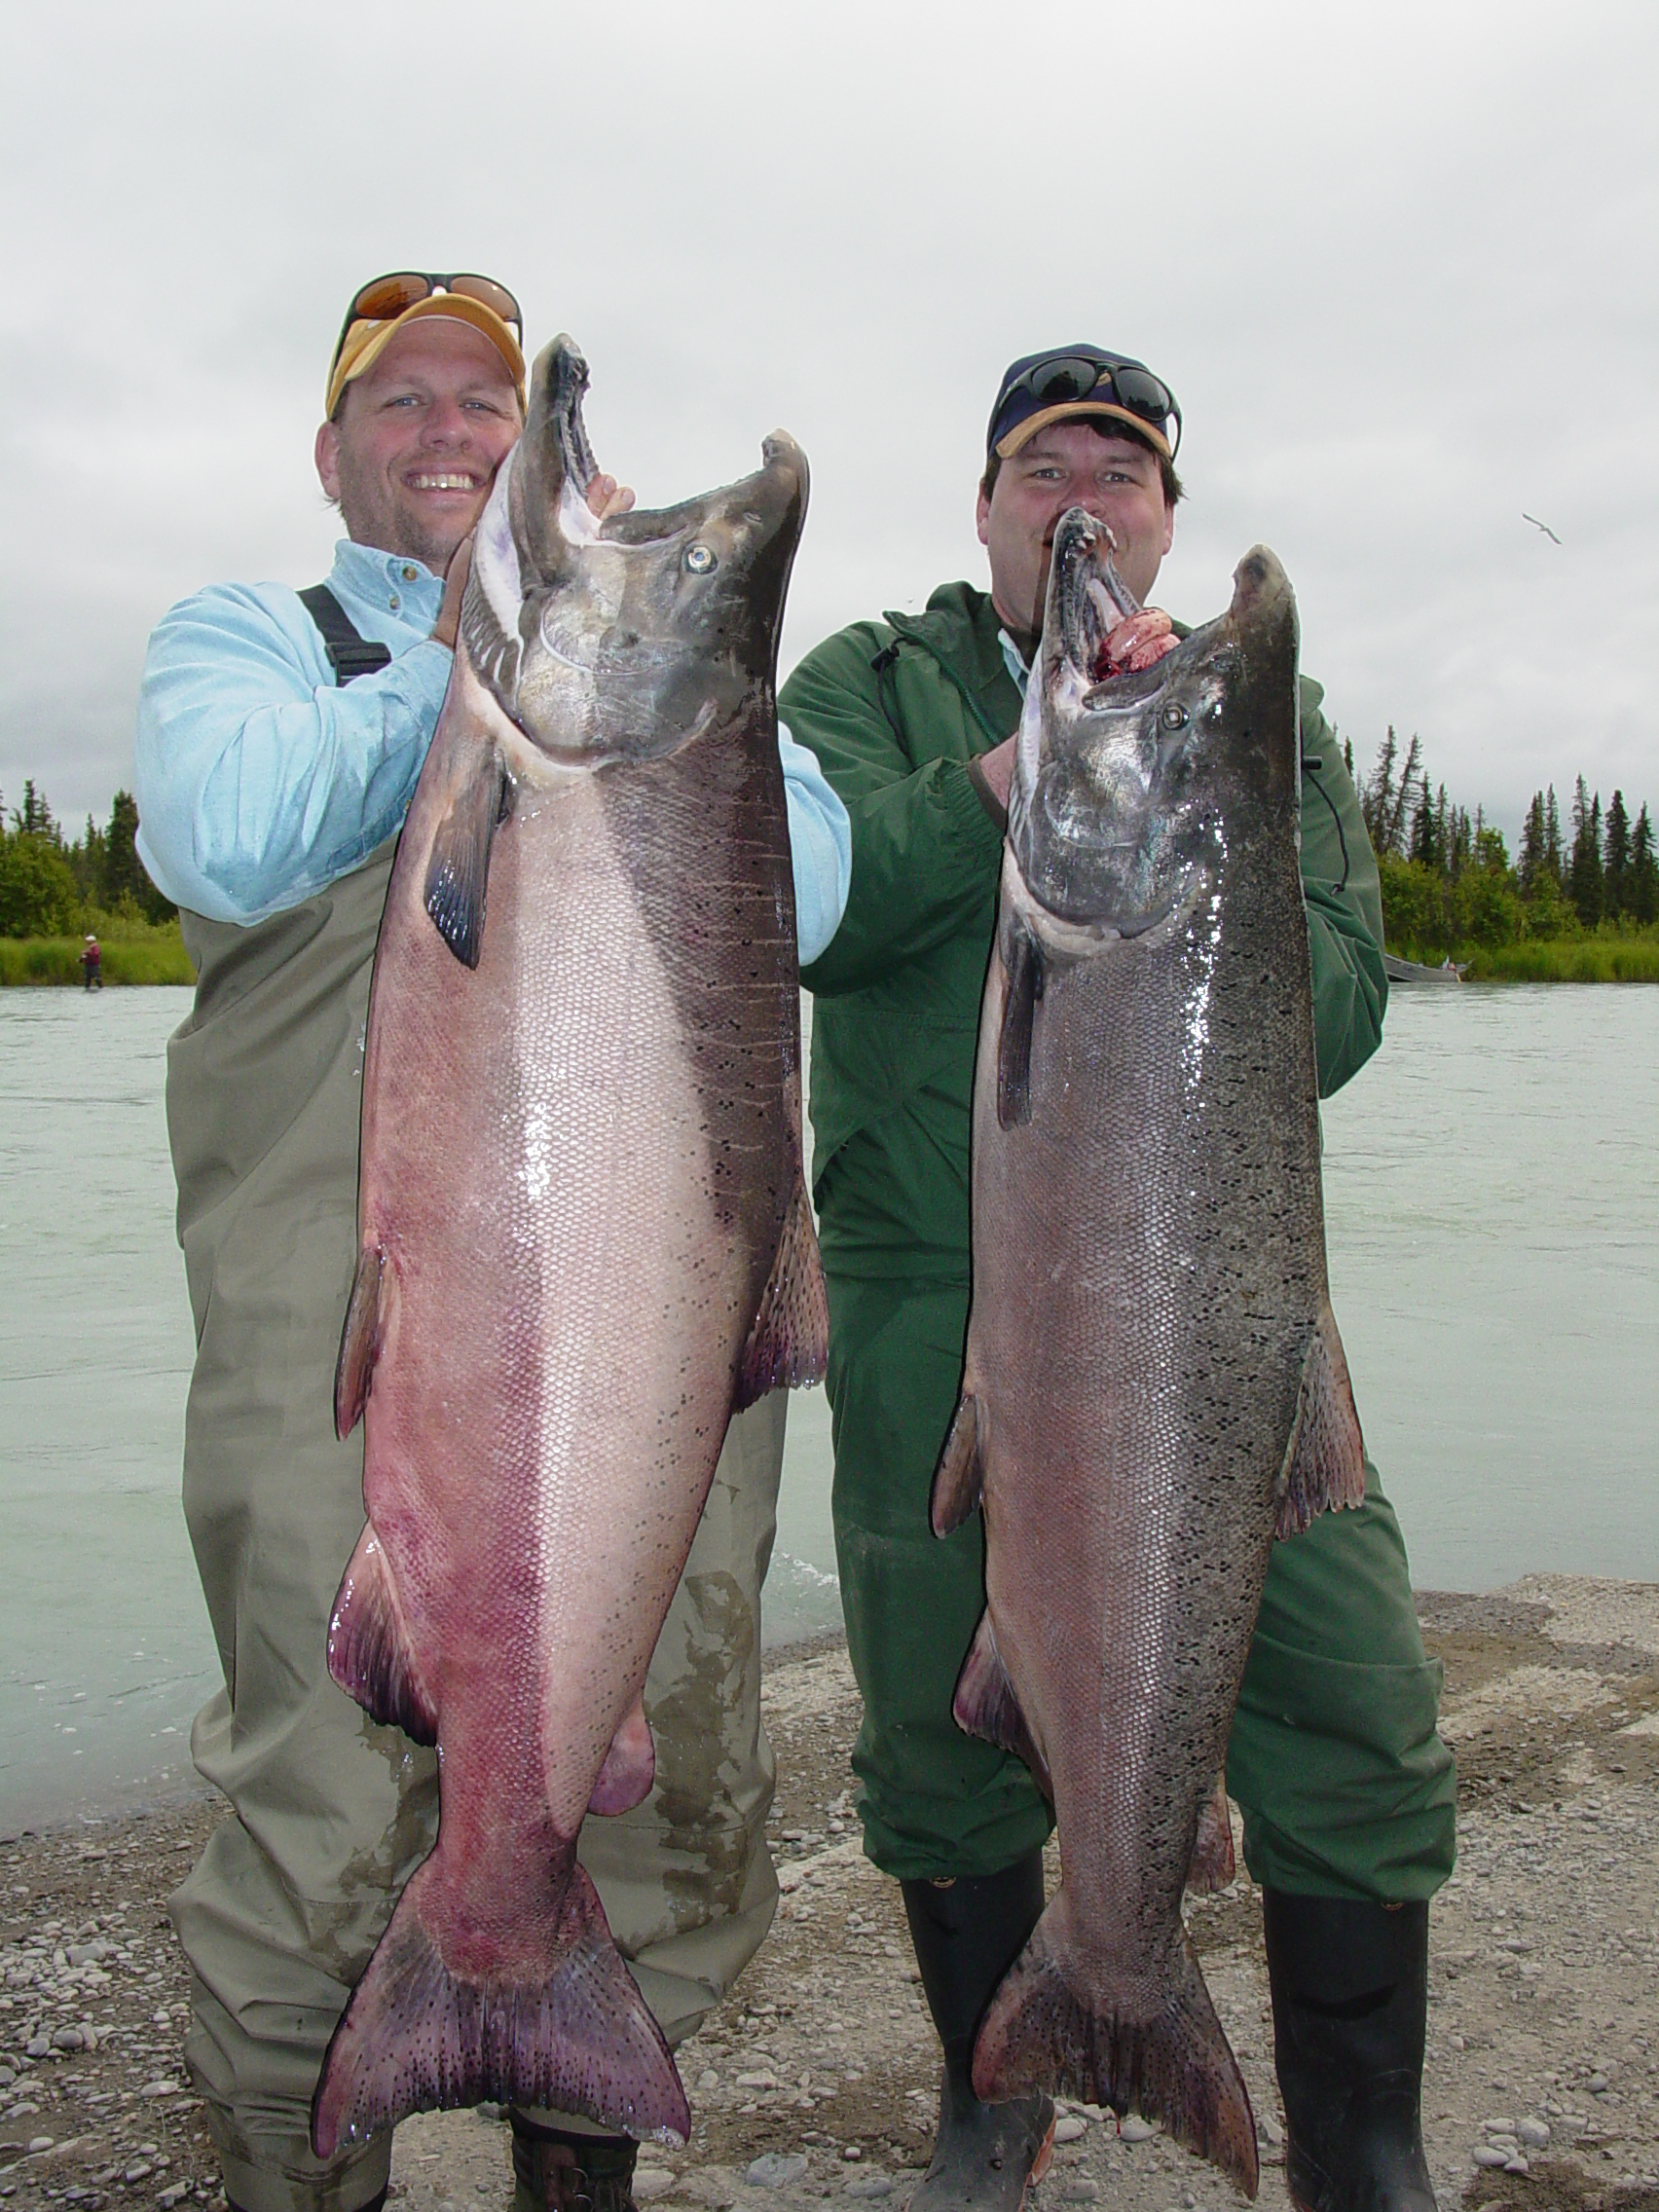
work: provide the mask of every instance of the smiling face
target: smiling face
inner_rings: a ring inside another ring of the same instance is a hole
[[[1144,604],[1172,541],[1175,512],[1165,503],[1158,456],[1136,440],[1106,434],[1088,418],[1051,423],[1003,463],[988,500],[981,490],[977,505],[977,534],[989,556],[993,602],[1004,622],[1018,636],[1032,640],[1042,629],[1054,526],[1069,509],[1080,506],[1108,526],[1116,543],[1115,565],[1127,587]]]
[[[481,332],[458,320],[428,315],[400,330],[369,369],[348,386],[336,419],[319,427],[314,448],[317,472],[327,496],[338,502],[351,540],[422,562],[439,575],[477,520],[499,464],[521,431],[517,391],[503,357]]]

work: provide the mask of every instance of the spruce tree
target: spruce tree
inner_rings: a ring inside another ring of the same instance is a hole
[[[1645,801],[1640,810],[1632,834],[1629,869],[1629,912],[1641,926],[1650,926],[1659,915],[1659,862],[1655,858],[1654,841]]]
[[[1563,887],[1564,876],[1562,836],[1557,797],[1552,784],[1548,787],[1545,809],[1545,863],[1558,887]]]
[[[1377,761],[1361,794],[1362,814],[1370,842],[1377,853],[1382,854],[1385,849],[1386,827],[1391,817],[1395,798],[1394,772],[1398,743],[1391,723],[1379,752]]]
[[[1541,876],[1546,866],[1544,801],[1540,790],[1533,794],[1524,825],[1518,862],[1518,872],[1522,897],[1530,902],[1534,896]]]
[[[1592,799],[1581,774],[1577,777],[1572,813],[1573,840],[1568,869],[1567,893],[1582,927],[1593,930],[1601,919],[1603,908],[1603,875],[1601,846],[1601,823],[1599,793]]]
[[[1438,873],[1438,864],[1434,799],[1424,775],[1413,818],[1407,858],[1433,873]]]
[[[1629,885],[1630,832],[1628,817],[1621,791],[1616,788],[1606,813],[1603,848],[1603,906],[1605,917],[1617,921],[1629,912]]]

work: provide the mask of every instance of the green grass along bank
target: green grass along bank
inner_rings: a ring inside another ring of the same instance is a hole
[[[1601,983],[1627,982],[1659,983],[1659,930],[1631,935],[1603,932],[1554,940],[1529,940],[1494,947],[1469,945],[1456,954],[1468,981]],[[107,935],[99,929],[103,983],[112,986],[142,984],[192,986],[195,976],[176,922],[136,928],[118,922]],[[0,939],[0,986],[82,986],[82,937]]]
[[[86,925],[97,935],[101,952],[102,982],[108,986],[142,984],[192,985],[196,977],[176,921],[148,925],[92,913]],[[0,985],[53,985],[84,987],[81,960],[85,935],[70,936],[0,938]]]

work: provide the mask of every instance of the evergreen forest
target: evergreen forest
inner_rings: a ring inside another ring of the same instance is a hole
[[[1427,965],[1452,959],[1474,975],[1534,979],[1659,979],[1659,864],[1648,803],[1634,812],[1618,788],[1606,803],[1577,776],[1565,822],[1554,785],[1532,795],[1513,863],[1501,833],[1431,782],[1417,735],[1402,749],[1391,726],[1359,789],[1365,821],[1379,863],[1388,950]],[[31,779],[18,807],[0,806],[0,981],[77,981],[79,944],[88,931],[98,935],[110,980],[191,980],[173,907],[146,875],[136,849],[137,808],[131,793],[117,791],[106,825],[89,815],[79,835],[69,837]],[[1355,774],[1351,742],[1343,749],[1350,774]]]
[[[1390,726],[1359,793],[1366,825],[1379,863],[1387,948],[1418,962],[1468,961],[1476,975],[1659,977],[1659,864],[1648,804],[1643,800],[1633,818],[1622,790],[1615,789],[1607,804],[1577,776],[1565,824],[1554,785],[1532,795],[1513,864],[1501,832],[1450,799],[1445,784],[1432,786],[1415,734],[1403,753]],[[1352,747],[1345,744],[1345,760],[1354,774]]]
[[[79,835],[71,839],[55,818],[44,793],[28,779],[20,805],[8,810],[0,802],[0,983],[80,981],[80,945],[89,932],[104,946],[104,972],[108,981],[189,982],[193,975],[179,934],[175,909],[149,879],[136,849],[138,810],[130,793],[117,791],[107,824],[100,827],[90,813]]]

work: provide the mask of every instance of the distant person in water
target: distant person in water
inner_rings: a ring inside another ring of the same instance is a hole
[[[102,989],[101,965],[101,949],[95,936],[88,934],[79,960],[83,970],[86,990]]]

